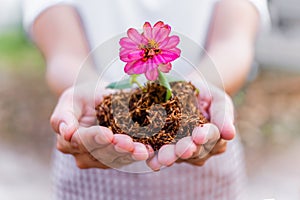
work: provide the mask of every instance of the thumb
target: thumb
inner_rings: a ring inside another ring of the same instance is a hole
[[[79,118],[81,117],[82,109],[81,109],[83,106],[81,102],[74,97],[73,96],[73,92],[74,90],[69,89],[62,94],[50,119],[50,122],[52,127],[55,132],[60,134],[64,136],[64,138],[68,141],[70,141],[72,136],[79,126]]]
[[[211,123],[215,124],[218,128],[221,134],[221,138],[225,139],[226,140],[230,140],[234,138],[236,134],[236,130],[234,124],[234,107],[231,98],[224,92],[220,91],[214,92],[213,95],[211,106],[209,110],[211,118]]]

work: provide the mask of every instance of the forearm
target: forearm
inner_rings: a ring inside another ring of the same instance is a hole
[[[258,14],[254,7],[246,0],[223,0],[217,5],[214,18],[207,43],[207,49],[208,55],[201,62],[199,69],[203,74],[206,79],[221,88],[231,95],[238,91],[244,83],[250,70],[254,52],[254,46],[258,24]]]
[[[204,76],[206,80],[207,80],[220,88],[225,90],[228,94],[232,95],[238,91],[242,87],[246,80],[251,67],[253,56],[254,49],[253,48],[253,44],[249,43],[247,44],[243,42],[232,41],[228,40],[229,41],[220,42],[211,47],[211,48],[208,52],[208,56],[205,56],[200,65],[199,69]]]
[[[38,17],[33,25],[32,34],[35,42],[42,52],[46,60],[47,67],[46,76],[49,86],[55,94],[60,94],[67,88],[73,85],[80,70],[83,62],[87,57],[89,50],[83,29],[82,29],[79,18],[75,10],[69,6],[54,6],[45,11]],[[92,77],[94,76],[92,67],[90,70],[85,70],[86,76]]]
[[[50,59],[47,59],[47,63],[46,78],[48,84],[53,93],[59,95],[66,89],[72,86],[77,83],[84,81],[92,81],[92,80],[96,81],[97,77],[97,73],[94,69],[92,64],[88,66],[87,64],[86,57],[77,57],[73,55],[69,55],[67,53],[55,56]]]

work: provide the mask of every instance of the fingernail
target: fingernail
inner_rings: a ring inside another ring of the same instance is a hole
[[[203,129],[206,127],[204,126],[202,127],[198,127],[194,128],[193,133],[192,131],[192,136],[193,140],[197,145],[204,144],[206,140],[206,136],[201,129]]]
[[[63,123],[60,123],[59,128],[59,134],[65,133],[67,128],[67,124],[66,126],[65,122],[61,122]]]

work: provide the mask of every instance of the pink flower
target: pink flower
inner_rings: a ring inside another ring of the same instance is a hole
[[[127,63],[124,70],[127,74],[140,74],[144,73],[148,80],[156,80],[158,76],[158,70],[167,74],[172,68],[171,62],[178,58],[181,52],[176,46],[178,45],[179,41],[179,36],[169,36],[171,30],[170,26],[163,23],[164,22],[159,21],[152,27],[149,22],[146,22],[143,27],[143,32],[141,35],[136,29],[130,28],[127,32],[127,37],[122,38],[120,41],[121,48],[120,49],[120,59]]]

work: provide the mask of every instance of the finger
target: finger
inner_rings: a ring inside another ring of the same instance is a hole
[[[105,127],[101,126],[91,126],[93,127],[85,128],[81,127],[83,128],[78,129],[72,138],[71,141],[72,144],[77,144],[79,147],[87,152],[91,152],[98,148],[103,148],[113,142],[113,134],[111,130]]]
[[[182,159],[187,159],[191,157],[196,150],[197,148],[196,144],[193,141],[192,137],[189,136],[181,139],[176,143],[175,148],[175,152],[177,156],[178,157]]]
[[[130,153],[120,153],[115,150],[115,146],[111,144],[112,145],[105,146],[107,147],[101,149],[97,149],[92,152],[91,151],[91,155],[102,163],[111,168],[119,168],[125,165],[127,165],[136,161],[132,158],[132,154]]]
[[[170,166],[179,158],[176,156],[175,149],[175,145],[171,144],[169,144],[162,146],[159,150],[158,155],[158,159],[159,163],[160,163],[165,166]]]
[[[124,153],[133,152],[134,148],[134,146],[132,138],[130,136],[123,134],[114,134],[113,143],[115,146],[115,150],[120,153]]]
[[[158,160],[158,158],[156,154],[155,156],[154,156],[146,161],[147,165],[154,171],[159,171],[162,166]]]
[[[182,163],[183,162],[197,166],[203,166],[208,158],[211,157],[211,154],[207,153],[204,149],[202,145],[198,145],[200,146],[197,146],[197,149],[191,157],[187,159],[182,159],[180,160],[179,158],[179,163]]]
[[[203,152],[205,151],[203,145],[199,145],[198,147],[197,145],[197,148],[193,155],[192,155],[191,159],[195,159],[198,158],[198,159],[203,157],[204,156],[205,156]]]
[[[77,167],[81,169],[95,168],[108,169],[109,167],[102,163],[97,160],[92,159],[90,154],[89,156],[89,154],[87,153],[82,154],[78,154],[74,155],[76,162]]]
[[[196,145],[201,145],[207,143],[207,142],[216,141],[220,138],[220,134],[218,129],[214,124],[208,123],[206,124],[202,124],[204,125],[194,128],[194,129],[192,133],[192,137],[193,141]]]
[[[205,163],[211,156],[210,154],[207,154],[205,157],[201,158],[190,159],[186,160],[187,163],[197,166],[203,166]]]
[[[217,155],[225,152],[226,150],[226,144],[227,144],[226,140],[220,139],[215,145],[209,153],[202,145],[200,146],[198,146],[198,148],[192,157],[188,159],[184,160],[181,161],[197,166],[203,166],[208,159],[214,155]]]
[[[150,158],[154,157],[155,156],[155,152],[151,145],[145,145],[147,149],[149,157]]]
[[[180,158],[176,160],[176,163],[180,164],[186,162],[188,160],[186,159],[182,159]]]
[[[219,129],[221,133],[221,137],[224,139],[229,140],[233,139],[236,133],[235,127],[234,124],[234,109],[233,104],[229,96],[226,94],[222,92],[216,92],[211,104],[210,108],[211,122],[211,123],[216,124],[216,125]]]
[[[200,97],[199,100],[198,108],[202,114],[203,114],[206,119],[210,120],[209,112],[210,102],[209,100],[202,100]]]
[[[97,148],[89,153],[98,160],[106,165],[111,167],[111,165],[117,158],[128,155],[130,154],[126,153],[120,153],[116,151],[113,144],[111,144],[101,148]]]
[[[134,142],[134,150],[132,154],[132,158],[135,160],[147,160],[149,157],[148,151],[145,145],[141,143],[137,142]]]
[[[66,141],[70,141],[73,134],[75,133],[79,126],[74,123],[68,123],[72,125],[67,125],[66,122],[61,122],[59,125],[59,131],[58,133],[63,136]]]
[[[199,145],[198,147],[197,145],[197,149],[191,158],[185,160],[187,163],[192,164],[198,166],[200,166],[204,165],[205,161],[211,156],[209,152],[208,152],[204,149],[203,145]]]
[[[82,103],[79,102],[81,101],[76,101],[73,97],[74,90],[70,89],[63,93],[63,94],[60,98],[54,111],[51,117],[50,122],[52,127],[56,133],[61,133],[61,131],[63,131],[65,139],[69,141],[70,140],[72,135],[79,126],[78,120],[81,115],[81,111]],[[65,123],[63,124],[61,126],[61,123]]]
[[[227,141],[222,139],[220,139],[216,144],[214,148],[212,149],[210,153],[213,155],[215,155],[220,154],[225,152],[227,147]]]
[[[66,141],[63,136],[59,135],[57,135],[56,148],[61,152],[67,154],[72,154],[79,153],[81,152],[79,148],[77,146],[73,146],[70,142]]]
[[[95,129],[99,128],[97,129],[99,129],[98,135],[97,133],[94,138],[96,143],[101,145],[105,145],[113,143],[113,137],[114,139],[113,132],[111,130],[105,127],[101,126],[96,126]]]
[[[116,169],[126,165],[128,165],[134,162],[135,162],[135,161],[130,154],[126,153],[128,154],[123,154],[123,156],[120,156],[118,157],[111,163],[108,165],[112,168],[115,168]]]

